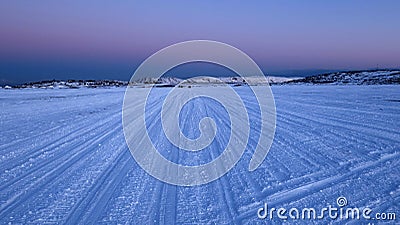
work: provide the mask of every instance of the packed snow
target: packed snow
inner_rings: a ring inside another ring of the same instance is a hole
[[[252,224],[268,222],[257,219],[257,210],[266,202],[272,207],[311,207],[320,208],[335,204],[338,196],[345,196],[351,206],[369,207],[376,212],[395,212],[400,216],[400,89],[396,86],[324,86],[291,85],[285,86],[272,86],[277,108],[277,124],[275,137],[271,150],[259,168],[252,172],[247,171],[257,141],[258,109],[251,91],[245,86],[233,87],[245,102],[250,116],[252,129],[247,149],[238,164],[223,177],[206,185],[191,187],[174,186],[159,181],[149,175],[136,164],[125,142],[122,127],[122,105],[125,88],[99,89],[0,89],[0,122],[1,126],[0,147],[0,224],[62,224]],[[189,137],[195,138],[198,134],[198,121],[206,116],[213,118],[221,131],[228,131],[217,134],[216,140],[219,144],[194,154],[170,150],[166,139],[162,137],[158,113],[163,99],[172,88],[156,88],[152,91],[148,108],[149,133],[154,143],[165,157],[183,164],[194,165],[210,161],[220,153],[220,147],[226,144],[229,126],[226,113],[218,102],[207,99],[199,99],[187,105],[181,114],[182,132]],[[284,222],[307,224],[315,222],[339,224],[350,222],[341,220],[299,221],[283,221],[276,218],[271,223],[280,224]],[[219,88],[202,86],[193,88]]]

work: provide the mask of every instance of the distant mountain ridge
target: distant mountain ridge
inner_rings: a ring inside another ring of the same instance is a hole
[[[153,86],[160,87],[189,86],[214,85],[220,85],[223,83],[235,86],[249,85],[247,83],[252,83],[254,85],[288,85],[309,84],[322,85],[320,84],[337,85],[377,85],[400,84],[400,69],[391,70],[369,70],[353,71],[333,72],[301,78],[291,77],[286,77],[266,76],[268,83],[258,77],[220,77],[217,79],[211,79],[207,77],[196,77],[187,79],[183,79],[174,77],[150,78],[145,78],[133,81],[132,82],[116,80],[55,80],[32,82],[20,85],[2,87],[6,89],[23,88],[61,89],[86,88],[104,88],[129,86],[146,87]]]
[[[184,86],[193,85],[205,85],[209,84],[214,85],[222,84],[223,83],[233,85],[246,85],[249,83],[253,83],[262,85],[268,83],[265,80],[259,77],[252,76],[246,77],[220,77],[213,79],[209,77],[203,77],[201,76],[185,79],[173,77],[151,78],[145,78],[137,80],[130,82],[130,85],[135,86],[139,86],[149,84],[154,84],[157,86],[171,86],[180,85]],[[266,79],[269,84],[275,84],[287,82],[298,78],[277,77],[267,76]]]
[[[267,84],[263,80],[257,77],[248,77],[244,78],[236,77],[220,77],[217,79],[210,79],[206,77],[196,77],[187,79],[183,79],[174,77],[164,77],[160,78],[145,78],[133,81],[132,82],[115,80],[51,80],[27,83],[22,85],[6,86],[3,88],[10,89],[36,88],[47,89],[63,89],[86,88],[105,88],[127,86],[128,84],[131,86],[146,87],[152,85],[159,87],[173,87],[177,85],[187,86],[208,85],[219,85],[224,83],[237,86],[246,85],[248,81],[262,85]],[[267,77],[267,79],[270,84],[274,84],[286,82],[296,78],[274,77]]]
[[[6,88],[32,88],[53,89],[66,89],[83,88],[87,88],[110,87],[116,87],[125,86],[129,83],[125,81],[113,80],[75,80],[71,79],[69,80],[50,80],[34,82],[30,82],[25,84],[20,85],[8,86],[3,87]]]
[[[322,84],[345,85],[377,85],[396,84],[400,84],[400,70],[380,70],[375,70],[349,71],[327,73],[318,75],[310,76],[304,78],[292,80],[284,83],[285,84]]]

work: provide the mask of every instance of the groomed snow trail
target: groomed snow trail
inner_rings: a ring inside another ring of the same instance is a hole
[[[251,121],[253,129],[249,141],[249,146],[239,163],[223,177],[206,185],[191,187],[178,187],[160,182],[146,173],[134,161],[125,142],[122,128],[121,115],[125,88],[105,89],[49,90],[34,89],[14,90],[0,90],[0,224],[16,223],[29,224],[190,224],[252,224],[265,222],[258,219],[256,212],[266,202],[272,207],[311,207],[320,208],[335,204],[338,196],[345,196],[350,204],[361,208],[367,206],[374,210],[400,213],[400,86],[272,86],[277,108],[277,125],[274,143],[266,159],[256,171],[249,172],[248,167],[257,139],[257,121]],[[169,160],[189,165],[195,165],[208,162],[218,156],[226,145],[230,130],[226,114],[217,102],[199,99],[183,108],[181,115],[183,133],[193,139],[199,135],[198,122],[205,115],[217,120],[218,130],[227,135],[217,136],[216,142],[203,152],[191,153],[170,150],[163,135],[158,114],[161,101],[168,93],[169,88],[158,88],[153,91],[148,107],[149,133],[162,154]],[[236,87],[248,107],[249,116],[256,120],[259,112],[248,89]],[[319,220],[323,223],[342,223],[350,221]],[[283,222],[275,219],[276,224]]]

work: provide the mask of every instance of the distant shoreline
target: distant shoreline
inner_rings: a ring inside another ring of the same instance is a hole
[[[39,88],[56,89],[92,88],[119,87],[131,85],[132,86],[145,86],[168,87],[173,87],[182,83],[185,85],[217,85],[223,83],[235,86],[247,85],[250,80],[252,84],[259,85],[281,85],[312,84],[319,85],[323,84],[344,85],[373,85],[396,84],[400,84],[400,69],[379,69],[375,70],[361,70],[334,72],[304,77],[296,77],[266,76],[268,83],[263,79],[251,76],[243,78],[239,77],[218,77],[218,82],[206,78],[208,77],[197,77],[186,79],[171,77],[163,77],[159,79],[153,78],[146,78],[132,82],[117,80],[78,80],[74,79],[62,80],[48,80],[33,82],[17,85],[3,85],[0,87],[7,89]]]

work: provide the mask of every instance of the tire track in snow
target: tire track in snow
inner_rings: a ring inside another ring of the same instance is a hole
[[[28,136],[24,138],[20,138],[10,142],[2,144],[0,144],[0,153],[4,154],[6,152],[10,150],[6,147],[14,146],[29,140],[40,137],[44,136],[48,134],[61,128],[62,126],[60,125],[58,126],[52,127],[35,135]]]
[[[65,151],[59,150],[54,150],[58,154],[56,154],[51,157],[47,157],[46,159],[42,160],[37,164],[36,164],[34,168],[30,168],[26,173],[21,174],[17,176],[13,179],[7,181],[0,185],[0,190],[3,190],[9,187],[26,177],[37,172],[38,171],[51,165],[57,165],[59,161],[63,161],[68,159],[73,156],[83,148],[81,147],[87,146],[87,143],[83,144],[80,141],[74,144],[69,146],[71,148],[75,150],[76,151],[70,151],[66,154],[65,155]],[[106,127],[106,123],[104,123],[95,128],[97,129],[101,127],[105,127],[98,135],[103,135],[110,132],[109,131],[108,126]],[[92,129],[87,129],[89,130],[81,134],[79,133],[75,136],[70,139],[71,140],[75,140],[77,136],[78,137],[87,134],[91,133]],[[110,127],[116,127],[113,125],[119,125],[119,123],[115,123]],[[91,143],[96,143],[96,139],[93,139],[95,140],[90,142]],[[69,143],[68,139],[67,141],[63,142],[63,144]],[[27,156],[27,157],[32,158],[31,156]]]
[[[236,216],[238,215],[236,202],[233,200],[235,199],[232,190],[231,186],[227,179],[231,174],[229,173],[233,173],[233,170],[232,170],[214,182],[218,183],[216,185],[220,193],[219,195],[221,199],[225,202],[225,206],[221,207],[227,209],[229,216],[229,223],[232,224],[236,224],[235,219]],[[216,144],[220,147],[215,148],[220,150],[221,152],[225,148],[220,141],[219,142],[218,139]],[[207,109],[207,107],[204,107],[207,116],[211,116],[213,115],[217,117],[221,115],[216,113],[214,114],[210,114],[210,113]],[[215,159],[217,156],[215,152],[211,151],[210,152],[209,151],[211,158]],[[229,123],[221,118],[225,123],[226,126]],[[208,105],[204,102],[203,103],[204,105]],[[233,132],[240,132],[238,131],[230,131]],[[211,105],[209,107],[212,109]]]
[[[41,155],[45,152],[49,153],[54,152],[59,152],[55,146],[60,146],[71,143],[71,142],[76,141],[77,143],[72,146],[72,149],[75,149],[75,147],[79,146],[81,142],[78,138],[86,135],[90,135],[94,132],[92,131],[101,128],[107,128],[106,125],[115,119],[113,117],[105,122],[98,124],[94,127],[88,126],[82,126],[79,128],[68,133],[68,134],[37,147],[30,149],[29,148],[27,152],[23,151],[19,152],[25,157],[21,157],[14,159],[10,162],[4,164],[4,166],[0,167],[0,171],[9,170],[13,168],[23,164],[29,162],[29,159],[37,157]],[[42,161],[39,167],[46,165],[45,161]],[[52,157],[51,161],[53,161],[58,158],[56,154],[54,159]],[[117,125],[120,123],[116,123],[113,125]],[[59,154],[58,156],[63,156]],[[49,161],[51,159],[46,159]],[[119,116],[114,116],[117,117]]]
[[[365,164],[353,169],[346,173],[337,175],[317,181],[303,185],[299,187],[290,190],[286,190],[275,194],[268,197],[265,201],[270,207],[274,207],[286,203],[292,202],[299,199],[304,198],[319,191],[332,186],[343,183],[345,180],[349,179],[354,175],[356,175],[366,170],[372,169],[388,161],[398,160],[400,157],[400,153],[395,153],[388,155],[384,156],[380,159],[374,162],[369,162]],[[237,218],[239,223],[244,219],[257,216],[256,211],[262,206],[261,204],[253,209],[243,213]]]
[[[55,168],[49,171],[44,175],[34,182],[32,183],[21,192],[17,193],[0,206],[0,218],[12,210],[20,204],[33,196],[36,191],[39,190],[48,183],[57,178],[59,174],[66,170],[73,164],[78,162],[87,154],[93,150],[89,146],[93,146],[94,143],[97,143],[102,141],[113,134],[117,130],[122,128],[120,127],[116,127],[107,132],[96,139],[91,140],[85,143],[83,147],[83,151],[78,151],[68,158],[67,160],[60,164]],[[88,146],[88,149],[84,147]]]
[[[129,170],[133,169],[131,162],[132,158],[129,151],[124,142],[123,145],[118,148],[119,154],[117,158],[104,170],[96,180],[94,184],[85,192],[85,196],[81,198],[79,202],[77,202],[71,210],[65,222],[65,223],[70,224],[76,224],[77,222],[80,224],[96,224],[108,202],[112,198],[112,194],[125,177],[126,174],[128,174]]]

